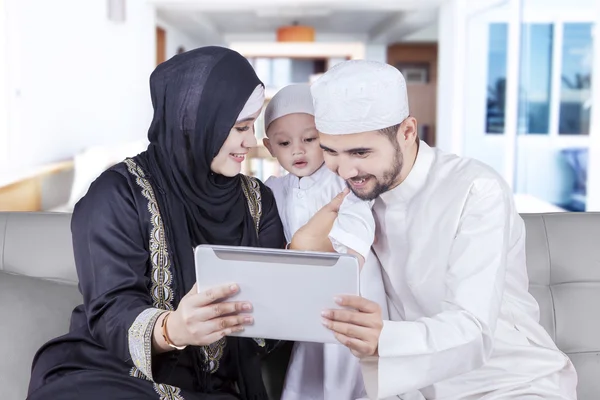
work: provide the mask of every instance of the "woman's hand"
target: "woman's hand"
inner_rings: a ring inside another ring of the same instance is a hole
[[[337,217],[339,209],[344,199],[350,190],[346,188],[344,191],[335,196],[332,201],[321,208],[304,226],[297,230],[292,239],[289,248],[293,250],[331,252],[335,251],[329,238],[329,234]]]
[[[248,313],[253,308],[249,302],[217,302],[231,296],[238,292],[239,288],[236,284],[226,285],[209,289],[200,293],[197,292],[197,284],[183,297],[176,311],[172,312],[167,319],[167,333],[170,340],[175,346],[184,346],[188,345],[203,346],[211,344],[232,333],[242,331],[245,325],[253,324],[253,318]],[[166,312],[158,320],[154,328],[155,350],[161,352],[172,350],[165,341],[162,335],[162,321],[166,315]]]

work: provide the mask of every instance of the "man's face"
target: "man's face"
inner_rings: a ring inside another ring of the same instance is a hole
[[[372,200],[397,185],[399,181],[403,165],[403,151],[396,137],[392,139],[378,131],[367,132],[345,135],[336,135],[320,134],[320,144],[324,152],[327,167],[344,179],[352,192],[358,197],[364,200]]]

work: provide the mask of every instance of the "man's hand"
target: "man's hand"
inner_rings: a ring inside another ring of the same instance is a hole
[[[293,237],[289,248],[293,250],[315,251],[328,252],[333,252],[334,250],[328,236],[337,217],[339,209],[344,199],[350,190],[346,188],[344,191],[335,196],[332,201],[321,208],[304,226],[297,230]]]
[[[378,344],[383,325],[381,310],[380,306],[374,302],[358,296],[340,296],[335,302],[341,306],[347,307],[352,309],[327,310],[322,313],[323,319],[323,324],[328,328],[333,331],[336,338],[339,342],[349,348],[354,355],[359,358],[371,356],[378,354]]]

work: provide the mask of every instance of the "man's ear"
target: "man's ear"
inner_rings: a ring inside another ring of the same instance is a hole
[[[409,117],[404,120],[400,127],[398,134],[398,140],[403,142],[405,141],[410,143],[418,141],[418,137],[417,120],[413,117]]]
[[[270,141],[268,138],[263,138],[263,144],[267,149],[273,158],[274,157],[276,156],[273,153]]]

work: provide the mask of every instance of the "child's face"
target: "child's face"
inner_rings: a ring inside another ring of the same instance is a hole
[[[264,143],[272,156],[276,157],[281,166],[290,173],[299,177],[310,176],[323,165],[324,159],[323,152],[319,145],[319,136],[315,126],[314,117],[308,114],[302,113],[294,113],[278,118],[269,125],[267,132],[268,139],[264,138]]]

